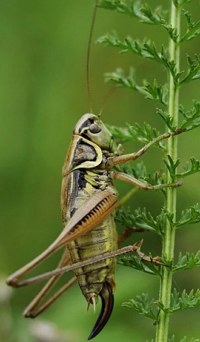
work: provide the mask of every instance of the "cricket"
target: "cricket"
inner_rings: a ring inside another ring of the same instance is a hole
[[[43,280],[48,279],[40,291],[24,311],[24,316],[34,318],[45,310],[59,297],[73,285],[77,282],[88,305],[96,308],[98,297],[101,297],[101,308],[99,316],[89,335],[88,341],[100,333],[110,318],[113,309],[114,301],[116,256],[128,253],[136,253],[143,260],[160,265],[160,261],[158,257],[153,258],[142,253],[141,248],[141,242],[121,248],[118,247],[118,236],[115,221],[115,211],[119,204],[118,194],[114,184],[115,179],[128,183],[132,186],[147,190],[157,190],[169,187],[176,187],[181,183],[160,184],[152,185],[137,179],[130,175],[115,170],[115,166],[138,159],[152,146],[163,140],[174,137],[179,131],[169,131],[159,136],[133,153],[123,154],[120,147],[115,141],[111,133],[102,120],[101,115],[90,112],[82,115],[74,127],[72,139],[64,164],[62,171],[61,202],[63,229],[54,241],[40,255],[8,277],[7,284],[16,288],[33,284]],[[20,279],[62,247],[63,253],[60,261],[55,270],[30,278]],[[45,301],[47,295],[63,274],[71,271],[75,274],[68,282],[62,286],[49,298]],[[93,17],[93,21],[90,34],[89,45],[91,44],[91,38],[97,6],[96,2]],[[90,52],[88,48],[87,64],[89,65],[89,58]],[[87,66],[87,80],[89,77],[89,70]]]

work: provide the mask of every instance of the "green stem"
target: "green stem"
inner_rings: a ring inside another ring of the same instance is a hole
[[[170,301],[172,285],[172,279],[173,273],[171,269],[167,267],[163,267],[161,279],[160,283],[160,287],[159,302],[163,305],[164,310],[160,310],[156,334],[156,342],[168,342],[169,324],[169,312],[166,311],[170,306]],[[162,257],[169,262],[173,262],[174,255],[175,237],[175,229],[173,225],[166,219],[166,223],[165,232],[163,240],[162,253]],[[169,115],[173,118],[173,122],[174,126],[178,127],[178,116],[179,94],[179,89],[172,75],[170,73],[169,78],[169,98],[168,109]],[[176,188],[168,188],[166,191],[166,207],[168,212],[173,215],[174,221],[176,221],[176,201],[177,192]],[[175,7],[173,1],[171,1],[171,23],[172,27],[176,29],[179,36],[180,36],[180,24],[181,10],[180,6]],[[174,60],[176,64],[177,72],[179,72],[180,56],[180,47],[178,42],[175,42],[170,38],[169,49],[170,60]],[[168,140],[167,149],[167,155],[170,155],[173,160],[177,160],[177,137],[172,137],[174,138]],[[171,181],[169,173],[168,174],[168,181],[170,184]]]

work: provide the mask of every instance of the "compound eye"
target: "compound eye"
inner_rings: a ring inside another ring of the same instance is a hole
[[[89,131],[94,134],[96,134],[100,132],[101,131],[101,127],[97,124],[96,123],[92,123],[89,128]]]

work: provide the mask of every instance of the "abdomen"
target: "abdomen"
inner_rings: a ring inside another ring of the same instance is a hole
[[[73,264],[93,257],[100,256],[105,253],[113,251],[117,249],[117,236],[116,227],[114,219],[114,213],[112,213],[98,225],[93,230],[86,234],[67,244],[71,259],[71,263]],[[114,287],[115,259],[113,258],[99,261],[99,262],[77,269],[75,272],[79,285],[87,301],[91,303],[91,298],[97,298],[106,282],[108,282],[112,290]],[[71,218],[77,209],[81,208],[96,191],[102,191],[104,190],[97,189],[91,184],[87,182],[85,187],[80,186],[81,170],[76,170],[63,179],[62,190],[62,213],[64,226],[66,225],[68,220]],[[112,184],[107,184],[107,186],[112,192],[116,192],[112,186]]]
[[[88,259],[93,257],[100,256],[105,253],[113,251],[117,249],[117,237],[116,228],[113,215],[111,215],[94,229],[92,231],[85,235],[68,244],[68,248],[70,253],[71,258],[71,262],[74,263]],[[75,271],[76,276],[80,287],[82,291],[88,302],[90,302],[92,297],[97,297],[102,289],[105,282],[108,282],[113,290],[114,284],[115,262],[115,258],[102,260],[97,263],[86,266]]]

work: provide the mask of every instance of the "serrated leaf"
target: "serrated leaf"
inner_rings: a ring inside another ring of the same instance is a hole
[[[107,46],[111,46],[119,48],[121,52],[129,52],[129,51],[139,55],[144,58],[147,58],[152,59],[158,62],[163,64],[163,59],[165,60],[167,57],[167,51],[163,47],[161,52],[158,51],[155,45],[156,44],[151,41],[146,39],[143,41],[133,39],[131,36],[126,36],[123,40],[119,39],[119,38],[116,33],[112,33],[114,34],[107,34],[99,38],[97,41],[98,42]]]
[[[105,76],[105,81],[114,83],[118,86],[125,87],[129,89],[134,90],[143,95],[147,99],[159,101],[161,104],[166,106],[168,99],[168,90],[166,86],[158,85],[156,80],[154,80],[152,84],[144,80],[142,86],[137,85],[135,79],[134,70],[135,69],[131,68],[127,77],[122,69],[118,69],[115,71],[111,73],[106,73]]]
[[[129,267],[136,270],[141,271],[148,274],[153,275],[159,275],[160,277],[160,269],[159,265],[156,265],[153,263],[141,260],[141,258],[132,254],[131,255],[127,255],[121,256],[117,258],[117,263],[127,267]],[[153,256],[149,255],[150,258]]]
[[[114,71],[114,72],[105,74],[105,81],[108,82],[112,82],[119,86],[123,86],[130,89],[136,90],[141,93],[142,91],[141,87],[136,84],[135,77],[134,69],[132,68],[131,68],[128,76],[126,76],[123,70],[119,68]]]
[[[180,173],[177,173],[176,176],[177,178],[181,178],[191,175],[195,173],[200,172],[200,161],[194,158],[191,158],[189,162],[188,161],[184,168],[184,171]]]
[[[115,140],[119,143],[123,143],[128,141],[135,140],[144,144],[147,144],[156,138],[160,135],[159,131],[155,128],[150,126],[148,123],[144,122],[143,124],[136,123],[133,125],[126,124],[128,126],[123,128],[109,125],[107,125],[107,126],[111,132]],[[161,140],[159,143],[154,146],[160,147],[160,148],[165,150],[165,146],[163,144]]]
[[[129,127],[119,127],[112,125],[106,125],[110,132],[111,132],[114,139],[118,144],[120,143],[124,143],[129,141],[137,139],[134,135],[133,137],[128,128]]]
[[[193,288],[188,294],[184,289],[181,294],[175,289],[174,289],[171,295],[171,302],[170,309],[167,311],[171,313],[178,311],[190,308],[200,307],[200,289],[197,289],[195,292]]]
[[[136,123],[132,126],[129,126],[129,131],[131,135],[137,137],[137,140],[142,143],[145,144],[149,143],[150,142],[161,134],[159,132],[156,128],[151,127],[148,123],[144,122],[142,125],[138,123]],[[163,147],[162,143],[158,145],[161,147]]]
[[[125,209],[124,207],[117,210],[116,216],[115,218],[117,223],[118,223],[125,227],[137,227],[142,228],[147,231],[150,231],[155,232],[160,235],[163,233],[166,217],[166,211],[163,209],[159,215],[158,215],[154,218],[148,210],[147,212],[146,208],[142,208],[144,209],[139,208],[132,210],[129,208]]]
[[[173,125],[173,119],[170,115],[169,116],[167,112],[159,108],[158,109],[157,107],[156,112],[162,119],[168,128],[172,131],[173,131],[177,128]]]
[[[128,36],[123,40],[119,39],[116,33],[108,34],[103,36],[98,39],[98,42],[106,45],[107,46],[111,46],[120,49],[120,52],[131,52],[136,54],[144,58],[150,59],[159,63],[163,65],[171,74],[173,76],[174,82],[178,82],[183,72],[177,73],[177,69],[176,65],[174,61],[169,59],[168,50],[164,48],[164,46],[161,47],[161,51],[158,51],[154,42],[146,39],[143,41],[136,40],[129,36]]]
[[[189,131],[196,128],[200,126],[200,102],[198,101],[193,101],[193,106],[189,111],[185,110],[183,106],[179,106],[179,111],[180,113],[183,117],[184,118],[182,123],[181,124],[181,129],[185,131]]]
[[[199,55],[195,55],[194,58],[192,58],[189,56],[187,56],[188,69],[185,75],[186,76],[179,77],[179,85],[183,85],[181,84],[186,83],[192,80],[195,80],[200,78],[200,57]]]
[[[156,25],[165,23],[165,15],[166,11],[162,11],[162,7],[157,7],[156,9],[152,10],[148,4],[144,4],[144,5],[139,1],[134,1],[126,2],[122,0],[99,0],[98,5],[100,7],[106,9],[113,10],[119,13],[126,14],[133,17],[137,18],[140,22],[148,24],[156,24]]]
[[[181,43],[183,41],[188,41],[196,37],[200,34],[200,20],[196,21],[197,22],[192,21],[192,19],[191,15],[188,11],[184,11],[184,13],[187,23],[187,29],[185,33],[181,39],[180,38]]]
[[[149,123],[144,122],[143,124],[136,123],[133,125],[128,127],[129,132],[131,136],[138,140],[140,142],[144,144],[147,144],[160,135],[159,131],[155,128],[148,124]],[[163,144],[160,142],[157,146],[164,148]]]
[[[168,89],[166,85],[158,85],[157,81],[154,79],[153,83],[151,85],[149,82],[145,81],[143,83],[143,88],[146,94],[146,98],[151,100],[155,100],[159,101],[162,105],[166,106],[168,101]]]
[[[137,297],[135,299],[131,299],[128,301],[123,303],[122,306],[127,307],[127,308],[136,310],[140,314],[145,316],[155,321],[157,321],[158,315],[158,311],[156,305],[156,301],[153,299],[149,299],[149,295],[144,293],[140,294],[142,295],[135,296]]]
[[[157,7],[156,9],[152,10],[150,6],[147,3],[143,5],[138,1],[136,1],[134,6],[135,12],[140,20],[141,22],[149,24],[161,24],[165,23],[165,19],[164,17],[166,12],[167,11],[163,12],[161,7]]]
[[[176,223],[176,227],[179,228],[183,226],[183,225],[190,224],[199,223],[200,221],[200,206],[198,202],[197,204],[189,208],[190,209],[183,210],[180,216],[180,218]]]
[[[199,251],[195,253],[188,252],[185,254],[179,253],[178,259],[176,263],[173,267],[173,270],[174,272],[182,270],[192,269],[192,268],[197,266],[198,268],[200,265],[200,251]]]
[[[179,36],[177,32],[177,29],[173,27],[172,26],[172,25],[166,22],[167,23],[165,23],[162,25],[166,30],[168,32],[169,36],[175,43],[179,41]]]
[[[97,4],[97,6],[105,9],[112,10],[116,11],[116,12],[129,15],[137,18],[138,16],[136,11],[135,10],[134,6],[130,2],[128,3],[122,0],[99,0]]]
[[[180,160],[173,161],[171,157],[172,156],[167,155],[169,156],[167,156],[168,160],[164,160],[164,162],[168,170],[168,171],[170,174],[172,181],[175,181],[176,177],[176,170],[180,163]]]

